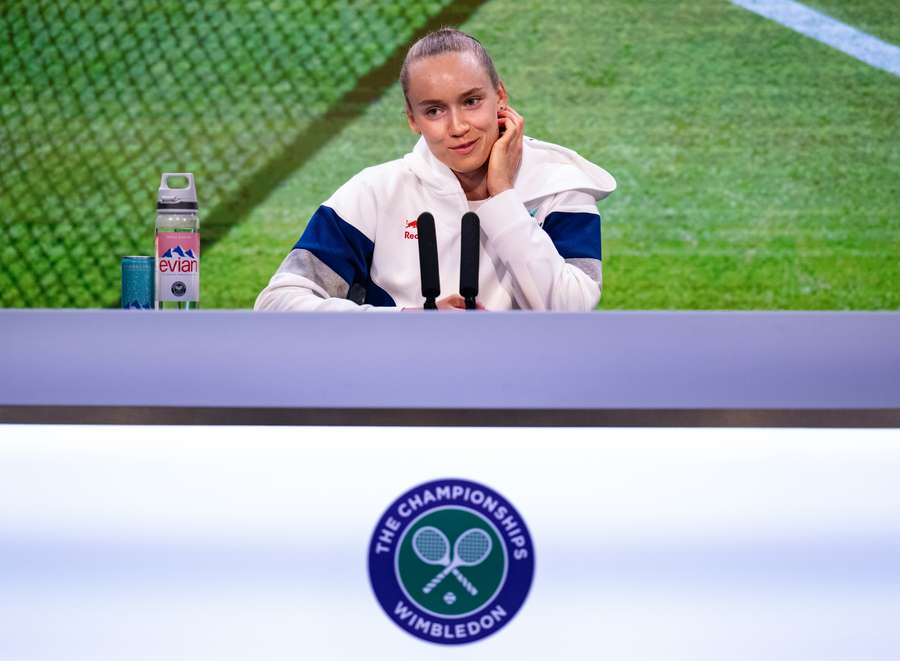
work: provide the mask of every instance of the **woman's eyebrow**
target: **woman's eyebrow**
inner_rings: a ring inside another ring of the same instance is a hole
[[[435,99],[426,99],[416,103],[417,106],[422,106],[445,105],[446,101]],[[477,87],[468,90],[460,94],[458,98],[463,99],[475,94],[483,93],[485,88]]]
[[[480,87],[476,87],[466,91],[459,95],[459,98],[463,99],[475,94],[479,94],[484,92],[484,89]]]

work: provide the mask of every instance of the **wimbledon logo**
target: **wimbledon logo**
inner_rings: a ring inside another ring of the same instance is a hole
[[[472,642],[493,634],[505,625],[522,606],[530,588],[534,569],[534,551],[526,525],[513,506],[495,491],[474,482],[456,479],[445,479],[422,484],[402,495],[386,510],[373,533],[369,553],[369,575],[376,596],[383,609],[396,624],[414,636],[434,643],[457,644]]]

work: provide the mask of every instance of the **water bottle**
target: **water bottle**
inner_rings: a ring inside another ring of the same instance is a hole
[[[163,173],[158,194],[156,224],[156,244],[155,309],[193,310],[199,308],[200,281],[199,262],[200,256],[199,220],[197,199],[193,173]],[[177,177],[187,181],[187,187],[170,187],[168,179]]]

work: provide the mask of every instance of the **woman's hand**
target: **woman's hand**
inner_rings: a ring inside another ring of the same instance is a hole
[[[493,197],[513,187],[513,183],[521,163],[525,119],[509,106],[498,111],[498,122],[503,129],[503,133],[493,146],[489,159],[487,178],[488,195]]]
[[[465,299],[458,294],[452,294],[436,301],[437,310],[450,310],[454,311],[465,310]],[[403,308],[403,311],[420,311],[424,308]],[[476,302],[476,310],[485,310],[484,306],[480,303]]]
[[[458,294],[452,294],[436,301],[437,310],[465,310],[465,302],[462,296]]]

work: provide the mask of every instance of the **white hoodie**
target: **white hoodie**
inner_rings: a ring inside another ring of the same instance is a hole
[[[609,173],[566,148],[526,137],[523,143],[523,159],[512,189],[482,202],[469,203],[453,172],[433,155],[422,138],[406,157],[365,169],[341,187],[314,214],[300,239],[255,302],[257,310],[339,310],[417,307],[423,306],[415,219],[425,210],[435,217],[442,297],[459,291],[460,231],[462,214],[476,207],[481,229],[478,301],[487,309],[590,310],[598,303],[601,290],[600,218],[595,203],[615,190],[616,182]],[[361,306],[345,297],[354,282],[366,289],[365,303]]]

